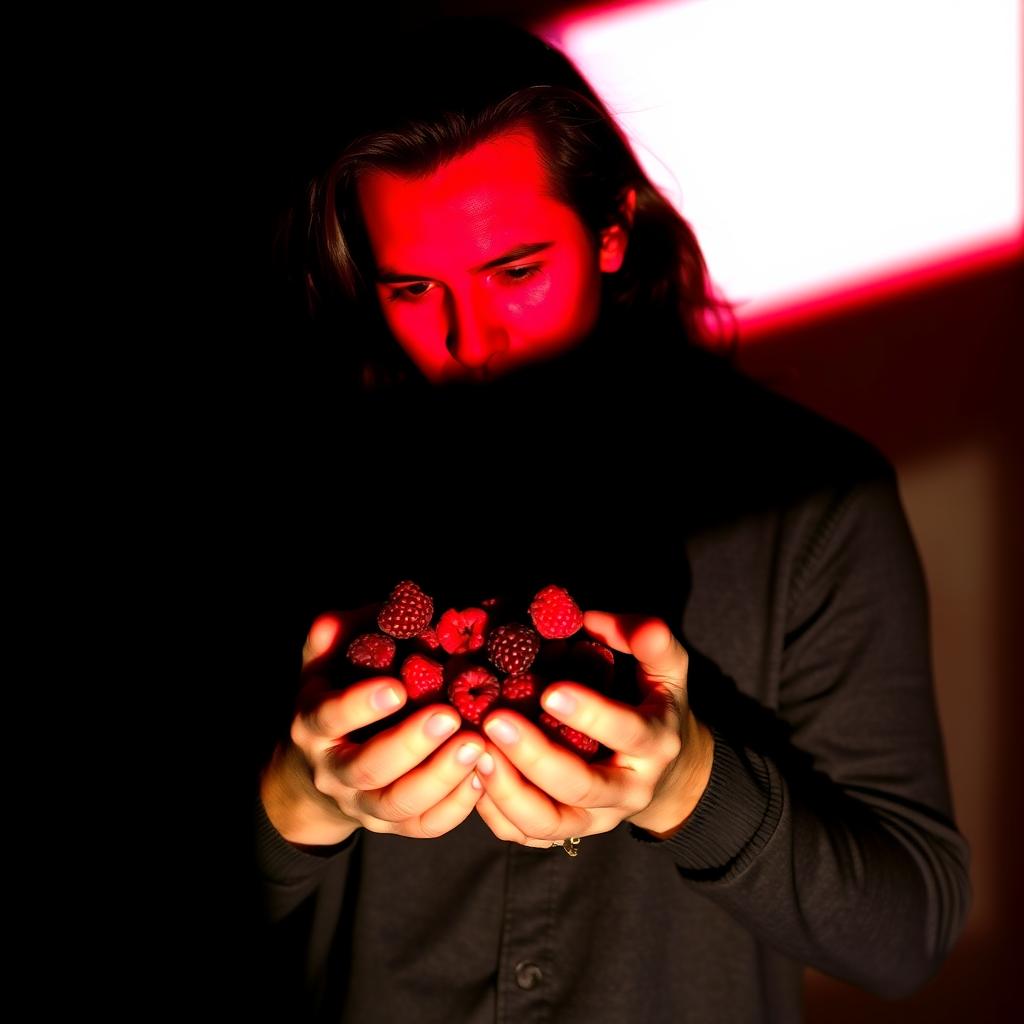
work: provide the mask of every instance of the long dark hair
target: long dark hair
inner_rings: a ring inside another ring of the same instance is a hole
[[[581,218],[596,247],[601,230],[622,219],[620,205],[627,189],[636,190],[636,207],[625,261],[618,273],[602,275],[602,323],[629,323],[630,330],[674,336],[677,344],[732,350],[731,307],[714,293],[697,239],[687,222],[648,179],[616,121],[569,59],[537,36],[498,18],[449,18],[391,40],[370,93],[349,98],[343,115],[331,112],[340,140],[315,154],[316,170],[304,177],[275,223],[275,257],[287,302],[301,306],[322,346],[337,346],[334,372],[342,372],[363,391],[388,387],[420,375],[385,327],[373,285],[372,260],[356,196],[359,174],[370,167],[421,176],[499,133],[523,127],[535,133],[555,198],[571,207]]]

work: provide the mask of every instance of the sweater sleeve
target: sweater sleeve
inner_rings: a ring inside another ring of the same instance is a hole
[[[836,492],[794,562],[788,585],[784,636],[781,640],[778,713],[724,696],[732,682],[724,677],[708,686],[711,696],[694,712],[712,727],[715,755],[709,785],[686,825],[664,842],[630,825],[632,838],[658,846],[673,858],[682,878],[768,943],[793,958],[885,997],[898,997],[914,991],[935,973],[962,930],[970,902],[967,845],[954,825],[931,677],[927,596],[920,560],[900,500],[894,470],[882,459],[876,473]]]
[[[257,794],[255,807],[256,861],[257,874],[262,888],[265,919],[269,925],[284,920],[312,895],[328,873],[345,869],[361,833],[361,828],[356,830],[340,844],[319,848],[301,848],[284,839],[269,819],[261,799]]]
[[[322,1000],[330,962],[343,916],[351,910],[349,889],[354,853],[359,849],[361,828],[338,845],[320,848],[298,847],[283,838],[269,819],[257,793],[254,810],[255,840],[255,880],[260,906],[256,932],[256,968],[254,988],[265,1019],[313,1019]]]

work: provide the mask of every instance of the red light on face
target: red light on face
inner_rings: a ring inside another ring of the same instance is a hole
[[[383,171],[364,173],[358,185],[359,201],[376,266],[378,297],[383,316],[394,337],[424,375],[434,383],[461,378],[487,379],[557,355],[580,343],[595,328],[600,308],[600,272],[618,269],[622,258],[607,256],[594,245],[580,217],[570,208],[552,198],[533,134],[520,132],[501,135],[446,163],[427,177],[414,178]]]

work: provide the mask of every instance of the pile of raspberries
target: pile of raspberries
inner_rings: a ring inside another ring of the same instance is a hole
[[[591,639],[573,638],[582,628],[583,612],[566,589],[551,584],[534,595],[527,610],[532,626],[513,620],[494,625],[504,601],[496,597],[482,601],[479,607],[446,610],[434,621],[434,599],[412,581],[399,581],[377,613],[378,632],[363,633],[352,640],[345,651],[345,671],[348,681],[386,672],[400,677],[408,693],[408,711],[424,704],[447,701],[459,711],[465,725],[478,730],[485,715],[494,708],[511,707],[539,725],[549,737],[591,762],[602,752],[600,743],[559,721],[542,709],[538,699],[547,686],[558,680],[572,680],[603,693],[611,693],[617,664],[613,650]],[[367,726],[366,737],[380,731]],[[374,725],[394,724],[388,720]],[[605,747],[602,756],[612,753]]]

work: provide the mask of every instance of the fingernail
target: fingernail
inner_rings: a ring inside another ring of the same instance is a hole
[[[441,713],[431,715],[425,726],[425,732],[430,736],[434,738],[440,738],[449,735],[455,731],[458,726],[458,722],[448,715]]]
[[[482,789],[482,784],[479,778],[475,772],[474,773],[471,780],[471,784],[472,788],[478,791]]]
[[[556,691],[546,696],[544,704],[547,709],[564,715],[568,715],[575,711],[577,703],[575,698],[563,691]]]
[[[500,718],[489,722],[485,727],[487,734],[494,739],[505,744],[510,744],[516,742],[519,737],[519,733],[518,729],[506,720]]]
[[[480,756],[475,769],[485,775],[490,775],[494,769],[494,763],[492,755],[485,752]]]
[[[401,703],[401,699],[397,692],[390,687],[377,690],[371,697],[371,703],[374,708],[378,710],[388,710],[396,707]]]
[[[460,747],[456,755],[456,760],[463,765],[472,765],[483,752],[480,747],[471,743],[466,743]]]

